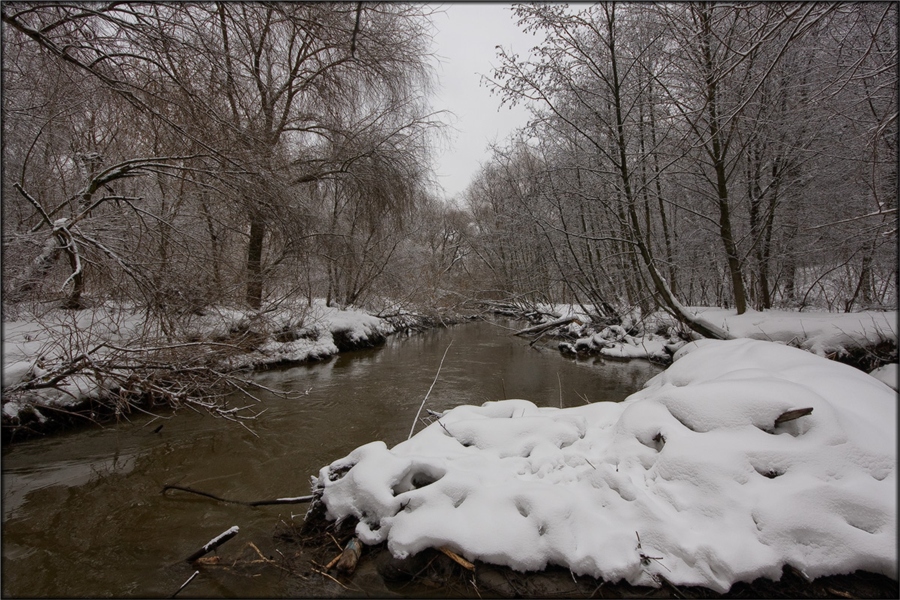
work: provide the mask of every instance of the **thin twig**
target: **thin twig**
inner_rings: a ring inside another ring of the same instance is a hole
[[[413,421],[409,435],[408,440],[412,437],[416,422],[418,422],[420,414],[439,376],[445,359],[450,347],[452,346],[453,341],[452,338],[446,349],[440,362],[438,370],[433,381],[420,406]]]
[[[336,583],[348,591],[352,591],[351,589],[327,573],[319,570],[315,568],[311,568],[311,570],[324,576]]]
[[[175,598],[179,592],[183,590],[201,571],[197,570],[169,597],[171,598]]]
[[[557,370],[557,375],[559,390],[559,408],[561,409],[563,408],[562,389],[560,376],[558,371]]]
[[[258,506],[282,504],[297,504],[310,502],[313,498],[312,495],[297,497],[288,497],[269,500],[252,501],[250,502],[223,498],[210,493],[194,489],[189,487],[172,484],[165,484],[162,491],[163,495],[169,490],[173,489],[206,497],[220,502],[229,503],[240,504],[248,506]]]

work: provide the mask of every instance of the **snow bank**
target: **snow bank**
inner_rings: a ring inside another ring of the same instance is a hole
[[[304,302],[261,312],[222,307],[210,308],[202,315],[194,315],[177,336],[168,337],[161,332],[158,324],[148,323],[145,312],[127,306],[107,305],[90,310],[72,311],[54,310],[41,315],[3,323],[3,388],[44,376],[54,368],[105,342],[122,347],[164,345],[186,341],[217,341],[243,347],[254,337],[257,341],[244,351],[225,359],[225,368],[258,368],[270,365],[323,359],[345,350],[374,345],[383,341],[395,328],[389,322],[359,310],[328,307],[323,300],[316,300],[310,307]],[[2,412],[3,421],[15,421],[24,410],[32,413],[42,423],[46,418],[34,405],[69,408],[101,395],[102,385],[93,375],[74,374],[65,378],[58,387],[32,390],[26,396],[14,399],[4,398]],[[101,358],[113,350],[101,346],[92,357]]]
[[[642,319],[639,310],[635,309],[624,317],[621,325],[606,326],[597,331],[594,324],[587,319],[582,323],[572,323],[566,331],[577,338],[574,343],[562,342],[559,346],[561,351],[576,354],[599,354],[610,358],[623,359],[641,358],[668,363],[674,351],[681,347],[685,342],[679,335],[676,320],[665,312],[656,312]]]
[[[689,310],[738,337],[791,343],[821,356],[834,352],[841,352],[849,348],[874,345],[884,341],[892,341],[896,343],[898,338],[897,311],[867,311],[855,313],[803,312],[774,310],[760,312],[749,310],[738,316],[734,310],[691,306]]]
[[[878,368],[870,372],[870,375],[881,381],[895,390],[900,389],[898,378],[900,378],[900,371],[897,363],[891,363]]]
[[[357,533],[366,544],[385,542],[394,556],[405,557],[429,547],[445,546],[467,558],[527,571],[556,563],[578,574],[641,585],[660,585],[660,575],[677,585],[702,585],[724,593],[733,583],[763,577],[778,579],[786,563],[812,578],[863,569],[897,578],[896,395],[890,388],[863,372],[784,345],[752,340],[719,341],[701,340],[678,350],[675,363],[623,403],[600,403],[567,409],[541,408],[523,399],[456,407],[409,440],[389,450],[383,442],[371,442],[323,469],[313,483],[322,488],[329,519],[358,518]],[[776,424],[785,411],[812,407],[812,414]]]
[[[323,300],[316,300],[312,305],[293,310],[285,309],[267,316],[266,330],[276,332],[276,336],[270,337],[252,351],[231,358],[228,366],[243,368],[258,368],[276,364],[321,360],[343,351],[377,344],[384,341],[385,336],[394,332],[393,326],[386,321],[360,310],[349,308],[345,310],[327,306]],[[246,321],[254,316],[241,315],[237,322]]]
[[[740,316],[730,309],[690,307],[690,311],[737,337],[781,342],[810,351],[820,356],[836,353],[844,354],[849,350],[878,345],[883,342],[897,343],[897,311],[883,312],[870,311],[854,313],[803,312],[771,310],[760,312],[749,310]],[[577,338],[574,343],[562,342],[559,347],[563,352],[597,354],[614,358],[642,358],[668,362],[673,352],[684,343],[680,338],[678,324],[672,316],[662,312],[653,313],[643,318],[636,309],[624,317],[621,326],[609,326],[597,331],[589,319],[574,308],[555,304],[552,308],[556,314],[579,315],[583,323],[573,323],[567,329],[567,333]]]
[[[2,382],[3,388],[46,375],[55,366],[65,361],[70,361],[81,352],[85,352],[102,342],[124,346],[142,330],[143,314],[125,307],[120,306],[80,311],[52,310],[42,316],[3,322],[2,367]],[[28,410],[42,423],[48,419],[32,404],[38,403],[53,407],[68,408],[76,406],[85,400],[99,397],[100,391],[95,377],[84,374],[74,374],[61,381],[57,388],[49,388],[32,391],[29,397],[11,401],[4,396],[2,413],[4,420],[17,418],[21,411]]]
[[[586,337],[578,338],[573,345],[565,343],[561,344],[561,348],[576,353],[598,353],[603,356],[621,359],[641,358],[667,362],[671,359],[671,352],[682,346],[685,342],[674,335],[663,336],[648,332],[634,336],[627,334],[625,327],[614,325],[604,328],[599,332]]]

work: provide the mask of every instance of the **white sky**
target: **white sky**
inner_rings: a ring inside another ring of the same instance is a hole
[[[435,31],[433,51],[439,61],[436,67],[437,88],[431,104],[435,110],[446,109],[455,114],[445,118],[453,127],[447,131],[447,141],[437,153],[436,172],[438,182],[449,200],[464,190],[489,154],[487,148],[490,143],[504,140],[514,129],[527,123],[528,113],[521,105],[514,108],[500,107],[500,97],[491,94],[488,88],[481,84],[481,75],[490,76],[493,68],[499,65],[496,46],[500,45],[525,57],[536,43],[536,38],[521,31],[517,26],[508,3],[483,4],[464,3],[442,5],[442,11],[433,16]]]

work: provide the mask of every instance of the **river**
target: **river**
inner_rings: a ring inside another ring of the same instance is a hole
[[[276,556],[280,544],[271,536],[280,520],[302,520],[306,505],[249,506],[224,504],[182,493],[160,494],[164,484],[188,485],[224,497],[251,501],[309,494],[309,478],[322,467],[370,441],[383,440],[390,447],[406,439],[414,417],[449,346],[445,362],[425,407],[435,410],[505,398],[524,398],[544,406],[576,406],[588,401],[621,401],[662,369],[645,361],[615,362],[564,357],[552,347],[530,347],[526,341],[509,335],[513,323],[479,322],[407,336],[393,336],[380,348],[341,354],[325,362],[259,373],[257,380],[270,388],[294,392],[294,397],[263,396],[265,412],[247,428],[184,409],[151,422],[147,415],[129,415],[130,421],[15,444],[3,450],[2,592],[4,597],[141,597],[170,596],[194,571],[183,559],[216,535],[237,524],[241,533],[221,550],[253,541],[265,555]],[[326,595],[326,581],[320,575],[304,579],[283,575],[277,568],[247,573],[212,568],[195,579],[178,597],[289,597]]]

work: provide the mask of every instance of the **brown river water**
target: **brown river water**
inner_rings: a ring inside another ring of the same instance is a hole
[[[662,369],[645,361],[617,362],[564,357],[552,347],[536,348],[510,334],[511,322],[480,322],[391,338],[380,348],[342,354],[325,362],[259,373],[256,379],[270,388],[295,392],[293,399],[263,396],[265,412],[248,426],[256,435],[236,424],[183,409],[167,420],[132,415],[131,421],[15,444],[3,450],[2,596],[7,597],[169,597],[195,570],[183,560],[206,542],[235,524],[241,532],[221,550],[253,542],[266,556],[276,556],[282,542],[272,538],[279,521],[301,523],[307,505],[248,506],[218,502],[179,492],[161,495],[164,484],[189,486],[226,498],[249,501],[310,494],[309,478],[325,465],[374,440],[383,440],[390,447],[404,440],[450,342],[449,353],[425,407],[435,410],[505,398],[524,398],[543,406],[576,406],[588,401],[621,401]],[[305,579],[285,575],[276,568],[245,574],[212,568],[199,574],[178,597],[302,597],[334,595],[334,585],[318,575]]]

